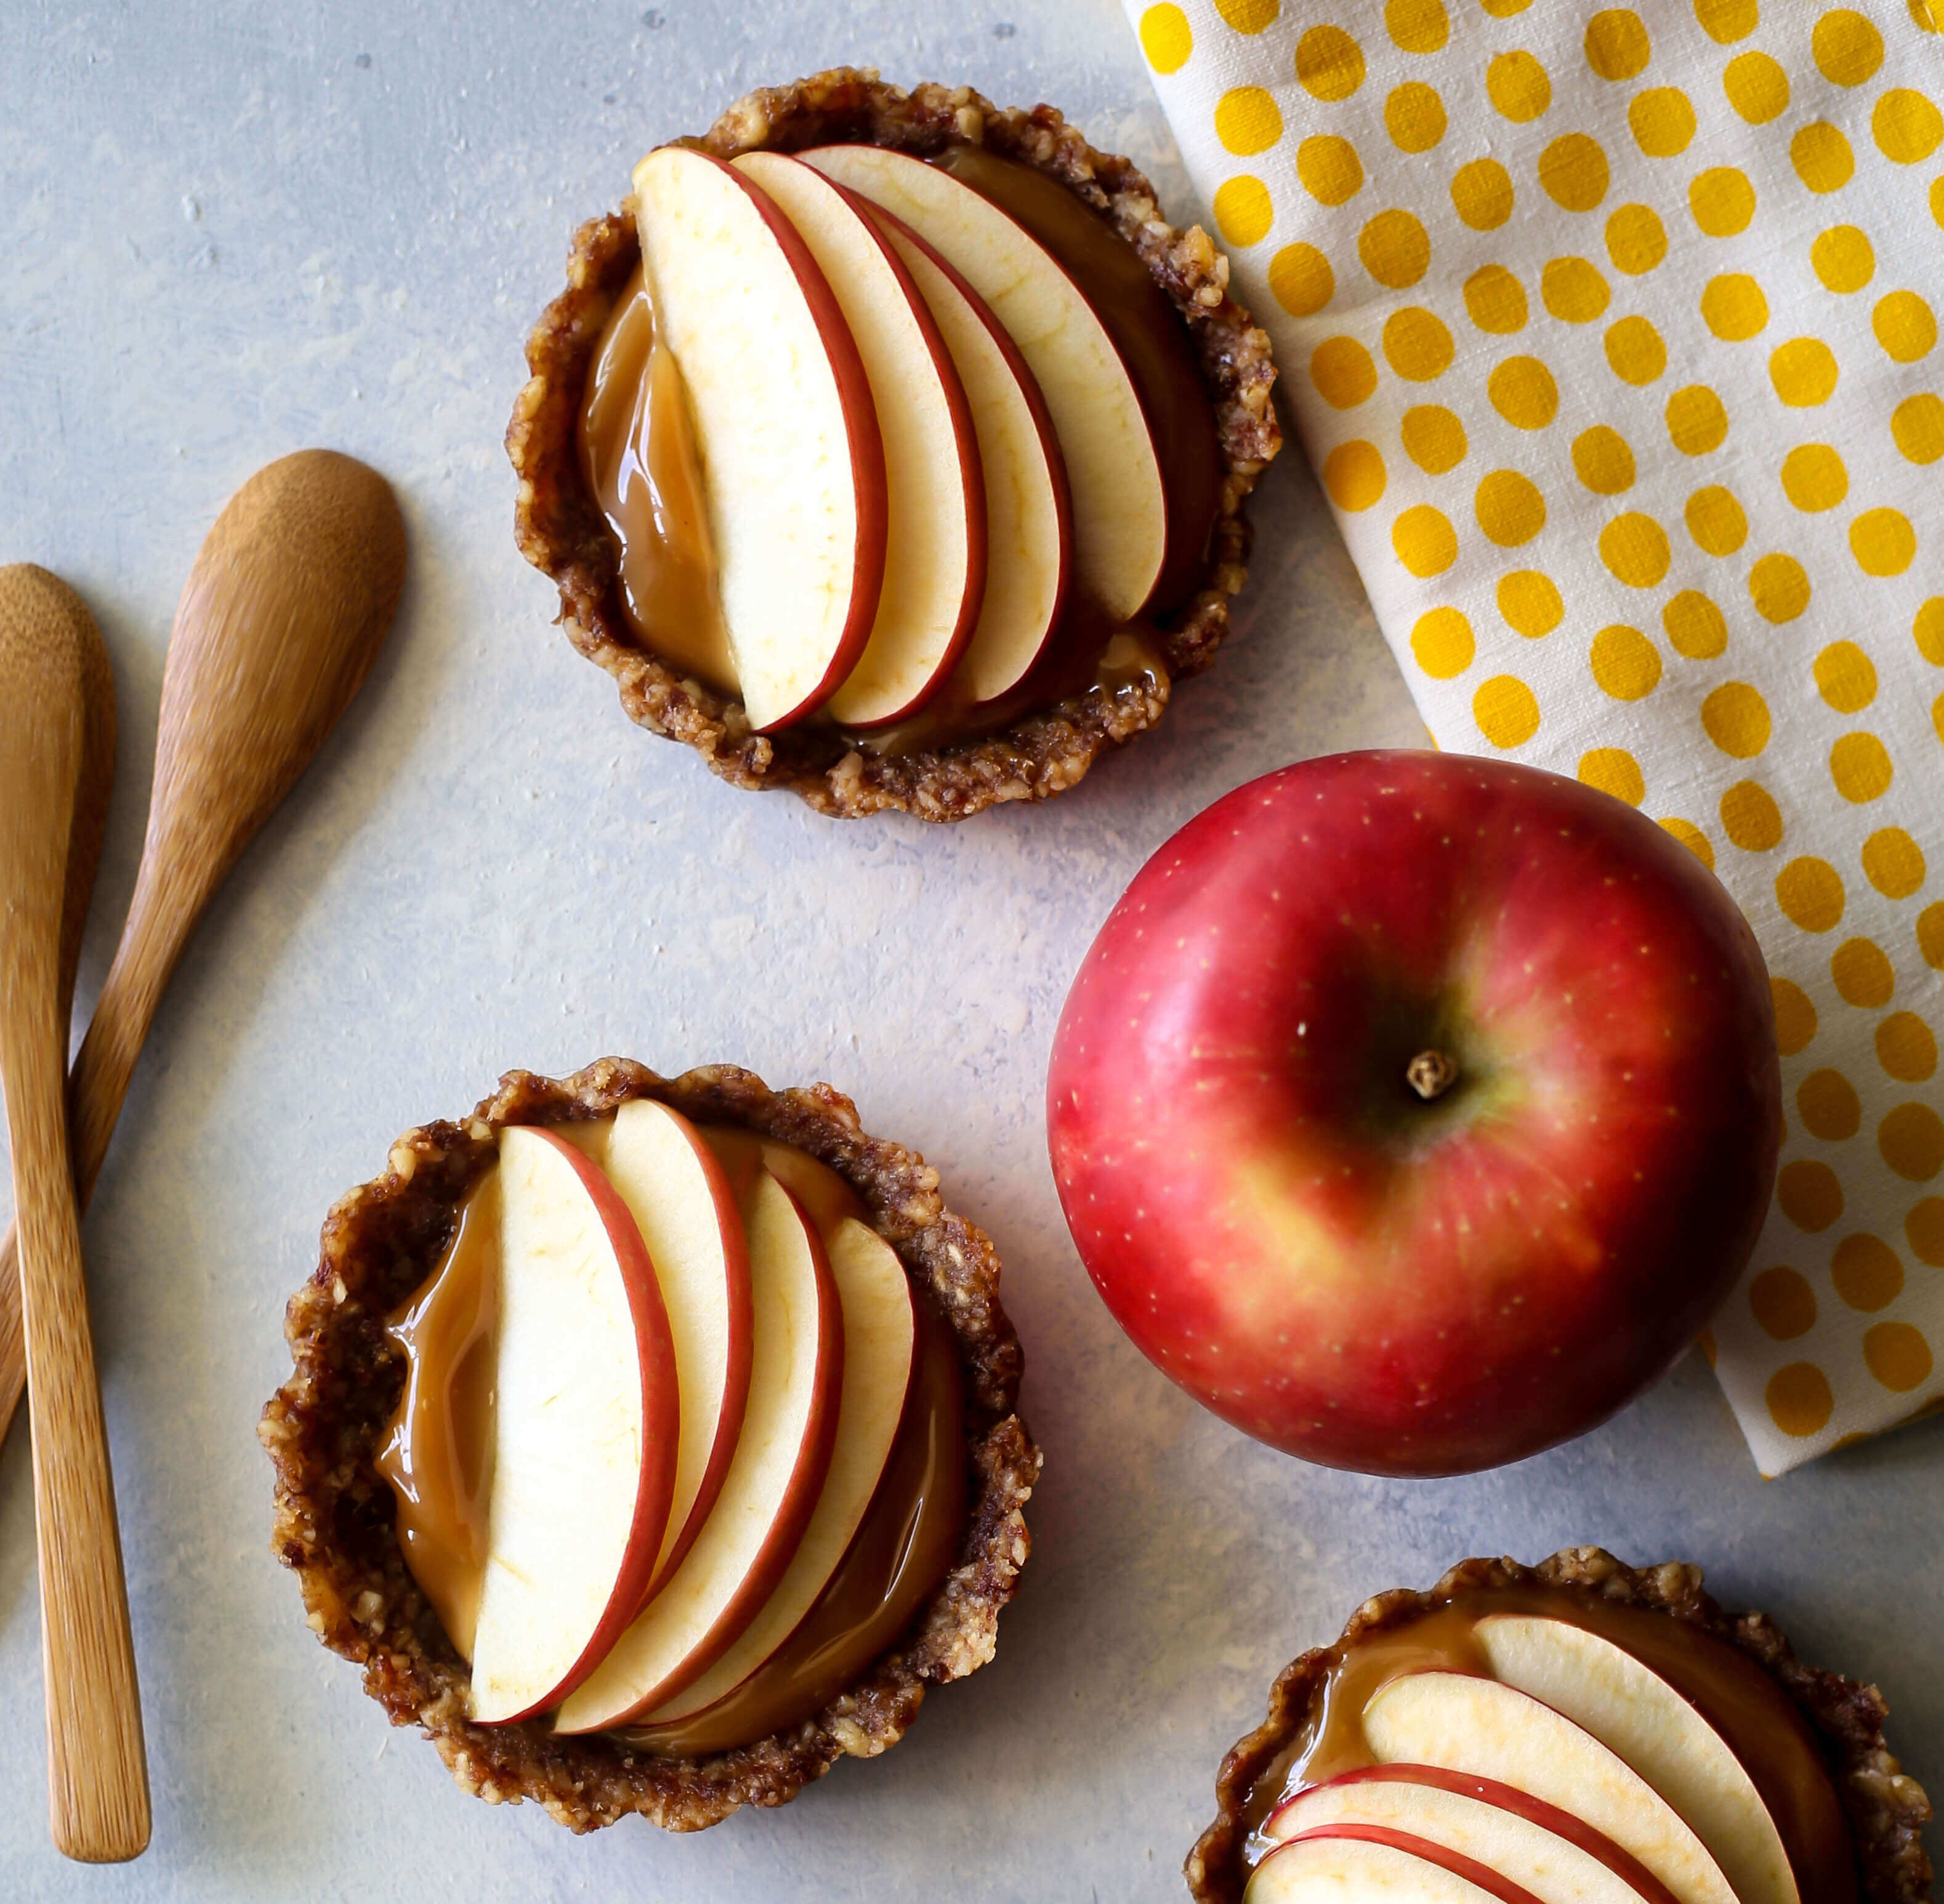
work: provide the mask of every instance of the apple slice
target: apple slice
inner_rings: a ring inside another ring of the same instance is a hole
[[[784,153],[757,151],[734,161],[789,217],[830,283],[866,369],[882,438],[889,502],[884,583],[875,619],[861,658],[829,698],[825,711],[839,722],[860,728],[886,724],[915,712],[942,684],[962,654],[979,617],[987,574],[986,518],[980,445],[964,386],[940,328],[897,254],[852,193]]]
[[[916,1367],[917,1321],[909,1281],[894,1250],[866,1225],[847,1217],[827,1238],[829,1264],[840,1294],[844,1329],[844,1369],[835,1442],[822,1493],[791,1565],[755,1619],[723,1656],[676,1696],[645,1715],[651,1727],[684,1720],[727,1696],[764,1665],[787,1641],[834,1575],[876,1493],[893,1447]]]
[[[677,1367],[670,1329],[647,1250],[626,1204],[588,1158],[547,1129],[515,1126],[500,1137],[501,1243],[491,1479],[488,1495],[487,1550],[472,1660],[469,1715],[480,1724],[510,1723],[548,1709],[592,1671],[638,1608],[663,1540],[674,1484],[679,1423]]]
[[[680,368],[690,395],[730,654],[752,725],[765,733],[804,717],[833,691],[861,657],[876,614],[884,577],[887,501],[882,440],[865,367],[831,286],[793,225],[754,183],[723,161],[689,147],[663,146],[643,158],[633,174],[644,272],[660,337]]]
[[[1360,1826],[1347,1825],[1288,1840],[1271,1852],[1257,1868],[1244,1892],[1244,1904],[1366,1904],[1366,1899],[1383,1899],[1385,1904],[1540,1904],[1533,1895],[1494,1871],[1427,1841]]]
[[[791,1564],[817,1503],[831,1459],[844,1354],[840,1302],[822,1244],[795,1199],[766,1170],[756,1175],[742,1210],[749,1252],[754,1318],[748,1402],[735,1453],[717,1500],[684,1561],[556,1715],[556,1730],[576,1733],[618,1726],[667,1701],[720,1658],[755,1616]]]
[[[1114,622],[1132,619],[1152,595],[1167,556],[1168,515],[1164,472],[1136,386],[1109,330],[1065,268],[1021,224],[980,193],[943,170],[905,153],[876,146],[844,145],[820,147],[800,155],[806,162],[896,214],[950,263],[986,302],[1014,339],[1037,379],[1055,424],[1070,481],[1077,582]]]
[[[1598,1633],[1567,1621],[1526,1615],[1493,1615],[1479,1621],[1475,1630],[1494,1676],[1549,1706],[1610,1748],[1674,1807],[1711,1851],[1742,1904],[1799,1904],[1797,1883],[1776,1826],[1746,1768],[1720,1734],[1689,1701],[1641,1660]]]
[[[1361,1769],[1296,1795],[1277,1808],[1264,1825],[1265,1835],[1278,1841],[1339,1825],[1355,1824],[1401,1832],[1456,1851],[1513,1881],[1546,1904],[1676,1904],[1672,1895],[1637,1859],[1576,1816],[1496,1781],[1420,1766],[1394,1765]]]
[[[1413,1673],[1389,1681],[1370,1698],[1362,1717],[1366,1739],[1380,1761],[1433,1766],[1497,1780],[1573,1813],[1638,1859],[1684,1904],[1737,1904],[1733,1891],[1711,1853],[1665,1799],[1607,1746],[1560,1713],[1514,1687],[1481,1676],[1435,1671]]]
[[[937,251],[889,211],[872,205],[870,214],[885,232],[932,312],[961,377],[974,421],[984,477],[989,551],[986,593],[977,620],[956,677],[974,705],[994,700],[1017,686],[1039,658],[1060,623],[1066,600],[1072,540],[1071,507],[1066,468],[1051,417],[1030,367],[989,305]]]

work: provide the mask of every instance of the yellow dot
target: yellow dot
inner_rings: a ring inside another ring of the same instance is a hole
[[[1352,337],[1341,335],[1324,340],[1312,353],[1309,365],[1312,382],[1320,395],[1334,408],[1343,410],[1356,406],[1367,399],[1376,388],[1377,377],[1374,363],[1365,347]]]
[[[1569,257],[1551,259],[1542,269],[1542,298],[1549,313],[1562,321],[1576,324],[1592,321],[1599,317],[1607,307],[1611,296],[1604,277],[1590,261],[1583,257]]]
[[[1789,1364],[1776,1372],[1766,1386],[1765,1401],[1770,1417],[1781,1432],[1796,1439],[1816,1436],[1827,1424],[1834,1410],[1833,1394],[1826,1375],[1813,1363],[1804,1361]]]
[[[1568,134],[1553,140],[1540,155],[1536,171],[1542,189],[1564,211],[1580,213],[1594,211],[1604,198],[1609,183],[1609,164],[1601,146],[1588,134]]]
[[[1500,547],[1518,546],[1534,538],[1544,527],[1547,515],[1543,494],[1527,478],[1512,470],[1502,469],[1490,473],[1479,483],[1474,502],[1480,527],[1490,540]]]
[[[1611,495],[1620,494],[1632,486],[1636,477],[1635,462],[1631,448],[1617,432],[1606,426],[1596,426],[1581,433],[1573,442],[1572,455],[1576,474],[1583,484],[1597,494]]]
[[[1274,220],[1273,205],[1266,186],[1258,178],[1243,174],[1226,180],[1213,194],[1213,210],[1224,241],[1238,249],[1246,249],[1261,241],[1268,235]]]
[[[1442,138],[1447,127],[1447,115],[1439,94],[1429,86],[1413,81],[1397,86],[1387,97],[1385,109],[1386,127],[1394,144],[1404,152],[1418,153],[1435,148]]]
[[[1215,0],[1216,8],[1226,23],[1237,32],[1248,35],[1259,34],[1275,22],[1280,14],[1280,0]]]
[[[1908,1392],[1921,1386],[1933,1373],[1933,1352],[1921,1332],[1912,1324],[1890,1321],[1873,1327],[1864,1335],[1863,1351],[1866,1363],[1878,1383],[1893,1392]]]
[[[1417,466],[1432,475],[1444,474],[1463,460],[1469,446],[1461,420],[1450,410],[1437,405],[1421,405],[1407,410],[1401,422],[1401,436],[1406,453]]]
[[[1749,581],[1749,592],[1758,612],[1771,624],[1779,625],[1796,619],[1806,610],[1813,593],[1807,574],[1798,562],[1785,553],[1776,552],[1759,558],[1752,569]]]
[[[1813,673],[1819,694],[1828,706],[1838,712],[1853,715],[1869,705],[1876,696],[1878,684],[1876,670],[1867,654],[1853,642],[1844,639],[1828,644],[1819,652],[1813,664]]]
[[[1866,285],[1874,275],[1875,263],[1873,248],[1866,234],[1854,226],[1836,226],[1822,232],[1811,245],[1811,262],[1817,277],[1826,288],[1841,294],[1851,294]]]
[[[1450,331],[1433,313],[1420,307],[1410,307],[1394,312],[1384,325],[1382,344],[1387,361],[1398,376],[1416,383],[1433,380],[1443,374],[1453,360],[1454,348]]]
[[[1904,1233],[1913,1253],[1922,1261],[1933,1267],[1944,1267],[1944,1199],[1931,1197],[1921,1199],[1906,1215]]]
[[[1148,6],[1141,17],[1139,32],[1144,53],[1154,70],[1162,75],[1172,74],[1185,64],[1192,49],[1192,33],[1188,20],[1180,6],[1169,3]]]
[[[1929,195],[1930,204],[1933,220],[1941,227],[1944,227],[1944,175],[1941,175],[1932,184]]]
[[[1944,140],[1944,115],[1926,95],[1909,88],[1894,88],[1884,94],[1872,111],[1872,134],[1880,150],[1894,163],[1912,165],[1929,158]]]
[[[1822,1141],[1844,1141],[1854,1136],[1861,1126],[1861,1103],[1854,1088],[1838,1071],[1823,1068],[1804,1078],[1796,1093],[1797,1111],[1803,1124],[1811,1135]]]
[[[1864,843],[1860,856],[1864,872],[1875,888],[1887,897],[1900,900],[1915,893],[1924,882],[1927,866],[1921,850],[1907,831],[1898,827],[1887,827],[1872,835]]]
[[[1543,115],[1551,103],[1551,80],[1542,63],[1529,51],[1518,51],[1496,54],[1488,64],[1486,89],[1493,105],[1503,116],[1517,123],[1527,123]]]
[[[1650,383],[1668,368],[1668,346],[1660,340],[1660,334],[1643,317],[1625,317],[1616,325],[1607,325],[1606,333],[1606,362],[1622,383]]]
[[[1758,19],[1758,0],[1694,0],[1694,13],[1703,29],[1718,44],[1729,44],[1746,37],[1755,29]]]
[[[1468,226],[1478,230],[1495,229],[1504,225],[1511,215],[1515,197],[1512,182],[1504,167],[1494,159],[1481,158],[1462,166],[1453,178],[1450,192],[1458,215]]]
[[[1701,173],[1690,183],[1689,196],[1690,211],[1698,227],[1707,235],[1717,238],[1732,237],[1748,229],[1756,210],[1756,192],[1744,173],[1734,167],[1715,167]]]
[[[1782,814],[1771,794],[1756,782],[1743,780],[1729,788],[1721,796],[1719,809],[1724,830],[1732,843],[1746,851],[1768,851],[1780,843],[1784,831]]]
[[[1831,956],[1831,976],[1838,992],[1847,1003],[1859,1007],[1878,1008],[1889,1002],[1894,992],[1895,973],[1889,959],[1879,946],[1868,938],[1857,937],[1845,941]]]
[[[1299,40],[1295,54],[1295,69],[1300,85],[1315,99],[1327,102],[1340,101],[1352,97],[1360,88],[1365,77],[1365,63],[1360,45],[1349,34],[1334,25],[1318,25],[1307,29]]]
[[[1684,93],[1675,88],[1649,88],[1637,94],[1629,105],[1629,122],[1637,143],[1645,156],[1658,158],[1675,156],[1684,151],[1694,137],[1696,123],[1693,107]]]
[[[1868,1312],[1886,1308],[1902,1291],[1906,1280],[1902,1265],[1894,1249],[1878,1237],[1864,1232],[1846,1237],[1835,1247],[1831,1262],[1832,1278],[1839,1297],[1852,1309]]]
[[[1799,337],[1786,342],[1772,353],[1769,366],[1772,383],[1780,401],[1791,407],[1811,408],[1825,402],[1836,389],[1839,374],[1837,360],[1828,346],[1816,338]]]
[[[1939,1060],[1936,1039],[1927,1023],[1915,1013],[1906,1010],[1890,1014],[1876,1027],[1875,1044],[1879,1064],[1888,1075],[1901,1081],[1915,1083],[1927,1081],[1935,1073]]]
[[[1917,546],[1915,534],[1908,518],[1895,509],[1880,508],[1860,514],[1851,525],[1849,540],[1855,559],[1864,572],[1875,577],[1902,574],[1914,561]]]
[[[1715,485],[1697,491],[1689,498],[1684,509],[1684,521],[1692,539],[1704,553],[1723,558],[1739,551],[1748,534],[1747,518],[1738,500],[1726,487]]]
[[[1832,745],[1829,762],[1831,776],[1841,795],[1853,804],[1865,804],[1881,796],[1890,786],[1894,771],[1887,751],[1876,736],[1860,731],[1842,736]]]
[[[1817,1303],[1807,1280],[1791,1268],[1779,1266],[1761,1272],[1752,1281],[1749,1292],[1750,1306],[1758,1324],[1772,1340],[1791,1341],[1809,1332],[1815,1324]]]
[[[1333,207],[1345,202],[1361,189],[1364,180],[1363,168],[1355,149],[1349,140],[1334,135],[1313,135],[1303,140],[1297,148],[1297,174],[1305,189],[1322,205]]]
[[[1394,43],[1404,52],[1428,55],[1441,50],[1447,42],[1449,26],[1442,0],[1387,0],[1385,11],[1386,28]]]
[[[1823,195],[1841,189],[1854,173],[1854,158],[1848,140],[1840,129],[1826,121],[1814,121],[1800,128],[1791,139],[1790,158],[1801,181],[1811,191]]]
[[[1848,494],[1848,476],[1841,457],[1831,445],[1806,444],[1791,451],[1783,461],[1780,474],[1783,488],[1789,501],[1796,509],[1809,512],[1822,512],[1839,505]]]
[[[1623,748],[1604,747],[1589,750],[1581,756],[1576,774],[1580,781],[1606,792],[1632,806],[1638,807],[1644,796],[1644,775],[1635,756]]]
[[[1669,397],[1665,415],[1671,441],[1682,454],[1692,457],[1709,454],[1721,447],[1728,433],[1728,416],[1718,395],[1708,386],[1686,386]]]
[[[1663,610],[1663,626],[1675,651],[1688,659],[1714,659],[1724,652],[1728,639],[1725,619],[1719,608],[1705,593],[1685,589],[1672,597]]]
[[[1918,611],[1913,622],[1912,636],[1922,657],[1934,666],[1944,666],[1944,597],[1933,597],[1926,601]]]
[[[1934,393],[1924,392],[1905,399],[1892,415],[1892,434],[1899,451],[1910,461],[1925,466],[1944,457],[1944,401]]]
[[[1921,360],[1934,346],[1937,336],[1936,321],[1927,303],[1915,291],[1900,291],[1888,294],[1878,303],[1872,315],[1872,328],[1882,349],[1896,361],[1908,363]]]
[[[1880,68],[1884,56],[1884,42],[1876,27],[1861,14],[1849,9],[1834,9],[1822,15],[1811,35],[1812,53],[1817,66],[1826,79],[1847,88],[1865,84]]]
[[[1916,922],[1916,935],[1920,952],[1927,964],[1936,969],[1944,970],[1944,902],[1936,902],[1925,908]]]
[[[1878,1152],[1893,1170],[1909,1181],[1924,1182],[1933,1178],[1944,1165],[1944,1121],[1927,1105],[1909,1102],[1895,1107],[1881,1120],[1878,1133]]]
[[[1777,900],[1785,915],[1803,930],[1819,934],[1829,931],[1840,922],[1845,907],[1845,894],[1840,876],[1828,862],[1819,857],[1805,856],[1791,860],[1775,881]]]
[[[1518,278],[1501,265],[1489,264],[1479,268],[1466,279],[1463,288],[1468,312],[1476,328],[1493,334],[1512,334],[1523,328],[1528,318],[1528,304],[1524,288]]]
[[[1270,291],[1285,312],[1298,318],[1310,316],[1328,306],[1335,293],[1334,275],[1326,254],[1312,245],[1297,241],[1280,248],[1271,261],[1268,274]]]
[[[1785,69],[1770,56],[1755,51],[1741,54],[1730,61],[1724,72],[1723,87],[1731,106],[1744,120],[1752,124],[1766,124],[1779,116],[1788,107],[1791,87]]]
[[[1812,1002],[1800,987],[1786,978],[1775,977],[1770,980],[1778,1047],[1783,1057],[1796,1056],[1813,1041],[1817,1028],[1817,1016]]]
[[[1610,9],[1596,14],[1587,26],[1583,45],[1589,64],[1599,77],[1610,82],[1635,78],[1650,63],[1650,45],[1646,28],[1636,13],[1627,9]]]
[[[1470,666],[1475,653],[1475,640],[1468,619],[1454,607],[1441,607],[1427,611],[1416,620],[1411,637],[1412,650],[1421,669],[1435,679],[1450,679],[1461,674]]]
[[[1684,819],[1670,817],[1662,818],[1657,823],[1682,844],[1712,871],[1715,863],[1713,847],[1702,830]]]
[[[1827,1229],[1841,1217],[1844,1201],[1840,1182],[1829,1166],[1819,1160],[1800,1159],[1784,1166],[1778,1175],[1776,1197],[1786,1216],[1798,1227],[1814,1234]]]
[[[1333,501],[1346,512],[1359,512],[1373,506],[1383,496],[1387,483],[1383,457],[1375,445],[1364,440],[1354,440],[1337,446],[1326,458],[1322,472],[1324,485]]]
[[[1487,680],[1476,691],[1473,702],[1475,719],[1483,736],[1495,746],[1506,749],[1521,745],[1537,732],[1541,720],[1537,701],[1529,686],[1514,676],[1501,675]]]
[[[1750,758],[1759,755],[1766,746],[1770,734],[1770,717],[1765,702],[1755,688],[1745,682],[1730,681],[1713,690],[1703,702],[1701,712],[1704,730],[1718,748],[1737,758]]]
[[[1379,214],[1364,226],[1358,239],[1359,256],[1370,276],[1390,289],[1410,288],[1423,277],[1430,261],[1431,245],[1424,226],[1412,213],[1398,208]]]
[[[1213,123],[1218,139],[1227,152],[1239,156],[1253,155],[1268,149],[1280,141],[1284,129],[1282,115],[1272,94],[1260,87],[1245,86],[1230,88],[1220,97],[1214,110]]]
[[[1487,393],[1493,408],[1507,422],[1521,429],[1536,430],[1549,425],[1556,414],[1558,400],[1557,386],[1551,372],[1539,358],[1521,355],[1507,359],[1495,368],[1487,381]]]
[[[1509,572],[1501,578],[1496,591],[1499,612],[1509,626],[1521,635],[1531,639],[1541,638],[1558,626],[1564,617],[1564,604],[1558,589],[1548,577],[1537,571],[1524,570]]]
[[[1711,333],[1724,341],[1742,342],[1758,335],[1767,322],[1768,309],[1765,297],[1758,282],[1747,274],[1729,273],[1716,276],[1705,287],[1701,303],[1702,315]]]
[[[1430,505],[1419,505],[1403,511],[1392,526],[1392,543],[1397,557],[1408,571],[1423,580],[1445,571],[1457,558],[1456,535],[1447,517]]]
[[[1600,631],[1592,642],[1589,660],[1594,678],[1602,691],[1614,699],[1630,701],[1642,699],[1652,692],[1661,678],[1663,663],[1651,641],[1638,629],[1625,625],[1612,625]]]
[[[1496,18],[1506,18],[1513,17],[1523,11],[1531,4],[1531,0],[1480,0],[1480,5],[1487,14]]]
[[[1633,276],[1653,271],[1665,259],[1669,244],[1663,223],[1650,207],[1639,204],[1629,204],[1617,208],[1608,219],[1605,235],[1608,255],[1616,269]]]
[[[1601,533],[1598,546],[1602,561],[1610,573],[1625,585],[1636,588],[1653,587],[1664,579],[1671,562],[1671,549],[1666,532],[1652,517],[1638,512],[1628,512],[1607,524]]]

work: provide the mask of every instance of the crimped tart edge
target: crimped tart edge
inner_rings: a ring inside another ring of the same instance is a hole
[[[513,1071],[464,1123],[435,1122],[408,1132],[392,1146],[386,1173],[340,1198],[325,1221],[318,1266],[288,1303],[286,1328],[294,1370],[266,1408],[259,1433],[276,1469],[274,1552],[298,1574],[309,1624],[328,1648],[364,1666],[364,1686],[397,1725],[420,1725],[463,1789],[493,1804],[530,1798],[577,1834],[637,1813],[669,1830],[703,1829],[745,1804],[781,1805],[843,1756],[874,1757],[896,1743],[915,1718],[927,1685],[967,1676],[993,1656],[998,1613],[1011,1597],[1031,1545],[1023,1516],[1041,1459],[1015,1410],[1022,1364],[1017,1336],[998,1300],[999,1263],[989,1238],[943,1204],[935,1172],[915,1153],[863,1132],[853,1103],[826,1084],[777,1092],[739,1068],[708,1066],[670,1080],[629,1060],[607,1059],[560,1081]],[[603,1735],[558,1737],[538,1724],[484,1728],[464,1718],[468,1675],[404,1564],[395,1533],[389,1487],[372,1464],[400,1392],[403,1366],[385,1336],[384,1319],[430,1273],[451,1233],[460,1201],[490,1163],[503,1125],[598,1118],[637,1097],[653,1097],[697,1120],[734,1124],[798,1146],[844,1176],[954,1333],[965,1375],[969,1503],[961,1558],[903,1638],[830,1705],[802,1724],[736,1750],[698,1758],[657,1758]]]
[[[589,220],[574,235],[566,289],[544,312],[527,346],[530,377],[517,401],[506,443],[518,482],[515,537],[522,553],[558,586],[564,629],[577,648],[614,678],[626,712],[640,725],[694,747],[719,776],[743,788],[786,787],[828,815],[850,817],[895,809],[934,822],[961,819],[1004,801],[1045,798],[1078,782],[1101,752],[1156,724],[1177,680],[1204,668],[1229,630],[1229,600],[1243,585],[1250,537],[1243,503],[1281,440],[1269,399],[1275,373],[1266,336],[1228,295],[1229,264],[1198,226],[1181,232],[1163,220],[1150,183],[1128,159],[1097,152],[1050,106],[1001,111],[973,89],[922,84],[906,94],[866,69],[838,68],[792,85],[754,91],[726,111],[697,145],[720,157],[850,139],[930,155],[955,143],[978,143],[1047,173],[1112,221],[1186,323],[1217,422],[1224,479],[1206,582],[1162,630],[1170,678],[1093,691],[1022,717],[998,734],[906,757],[871,756],[814,727],[754,734],[740,702],[684,678],[637,644],[620,609],[613,541],[580,475],[574,432],[591,358],[614,300],[639,257],[628,208]]]
[[[1878,1689],[1801,1663],[1774,1623],[1760,1612],[1730,1617],[1703,1589],[1701,1568],[1675,1561],[1641,1570],[1629,1567],[1601,1549],[1591,1546],[1564,1549],[1530,1569],[1509,1559],[1469,1558],[1452,1567],[1428,1594],[1399,1589],[1367,1599],[1353,1613],[1336,1645],[1346,1645],[1431,1612],[1455,1592],[1535,1586],[1586,1591],[1613,1604],[1659,1613],[1687,1623],[1733,1646],[1761,1666],[1789,1696],[1822,1746],[1853,1838],[1863,1904],[1930,1904],[1933,1870],[1920,1836],[1933,1811],[1927,1795],[1887,1748],[1881,1730],[1888,1706]],[[1271,1688],[1265,1723],[1241,1739],[1225,1758],[1217,1778],[1217,1816],[1191,1850],[1184,1869],[1189,1892],[1198,1904],[1239,1904],[1244,1887],[1243,1809],[1254,1782],[1312,1718],[1333,1647],[1314,1648],[1285,1667]]]

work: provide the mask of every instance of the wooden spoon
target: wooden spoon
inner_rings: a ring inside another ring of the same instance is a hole
[[[229,500],[200,550],[177,609],[166,663],[148,829],[129,916],[69,1084],[75,1190],[83,1208],[91,1193],[141,1049],[169,978],[210,896],[331,731],[366,676],[391,624],[402,587],[406,557],[404,524],[389,484],[366,465],[332,451],[311,450],[288,456],[255,474]],[[11,1239],[0,1242],[0,1438],[15,1411],[23,1377]]]
[[[63,1097],[67,1029],[63,950],[71,842],[94,823],[76,814],[91,744],[90,703],[109,667],[98,632],[76,595],[46,572],[23,564],[0,571],[0,1068],[10,1128],[31,1404],[53,1838],[63,1854],[95,1862],[136,1856],[149,1840],[150,1813],[140,1704],[106,1441],[94,1361]]]

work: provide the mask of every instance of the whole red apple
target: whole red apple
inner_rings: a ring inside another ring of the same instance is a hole
[[[1709,872],[1664,830],[1606,794],[1535,768],[1433,752],[1363,752],[1305,761],[1244,786],[1207,810],[1153,856],[1116,906],[1081,967],[1057,1028],[1047,1086],[1050,1152],[1064,1211],[1083,1260],[1114,1316],[1154,1363],[1220,1416],[1275,1447],[1326,1464],[1401,1475],[1466,1472],[1526,1456],[1596,1426],[1659,1376],[1692,1341],[1753,1250],[1772,1189],[1780,1131],[1779,1077],[1767,970],[1748,924]]]

